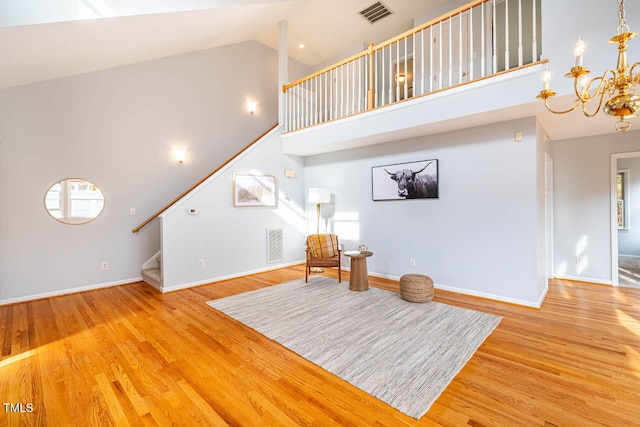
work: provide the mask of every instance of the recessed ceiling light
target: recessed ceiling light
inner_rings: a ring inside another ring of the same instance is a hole
[[[301,49],[304,49],[305,47],[306,46],[302,43],[301,43],[297,46]]]

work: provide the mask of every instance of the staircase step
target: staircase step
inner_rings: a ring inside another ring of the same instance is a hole
[[[143,281],[160,290],[162,289],[161,268],[151,268],[149,269],[142,269],[141,273]]]

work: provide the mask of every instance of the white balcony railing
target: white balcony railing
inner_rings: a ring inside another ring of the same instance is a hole
[[[376,46],[370,44],[369,49],[297,81],[283,87],[286,101],[285,132],[290,132],[457,86],[539,61],[541,52],[540,33],[540,0],[477,0]]]

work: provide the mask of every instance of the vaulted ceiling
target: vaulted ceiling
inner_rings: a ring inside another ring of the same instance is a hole
[[[386,0],[382,2],[394,13],[372,24],[358,14],[377,0],[166,0],[162,2],[143,0],[58,0],[54,3],[47,0],[23,0],[0,3],[0,89],[99,70],[183,53],[252,40],[256,40],[277,50],[279,44],[278,25],[282,20],[288,22],[289,56],[313,68],[326,65],[346,52],[357,51],[370,42],[379,43],[414,26],[414,18],[432,13],[448,0]]]

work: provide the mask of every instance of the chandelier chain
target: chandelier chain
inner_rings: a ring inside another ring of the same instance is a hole
[[[631,31],[626,23],[626,19],[624,7],[624,0],[618,0],[619,8],[619,24],[617,32],[619,34],[627,32]]]

